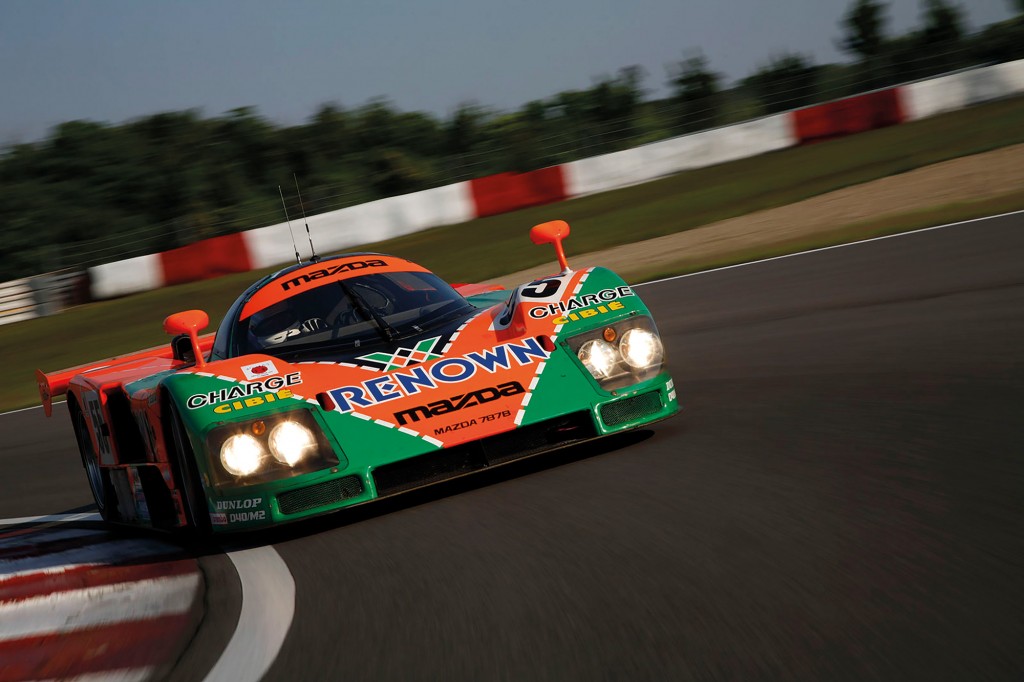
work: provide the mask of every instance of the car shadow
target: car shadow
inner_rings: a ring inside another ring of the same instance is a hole
[[[295,521],[275,528],[238,533],[227,533],[205,538],[195,538],[176,533],[128,526],[110,525],[98,520],[79,520],[60,523],[63,528],[81,528],[112,531],[123,537],[158,539],[178,548],[186,555],[195,558],[258,547],[301,538],[344,527],[467,492],[477,490],[573,463],[613,453],[646,441],[655,434],[651,429],[639,429],[532,455],[518,460],[466,473],[458,477],[370,502],[328,513],[322,516]],[[95,505],[85,505],[55,513],[61,515],[96,512]],[[152,563],[151,559],[128,560],[123,564]],[[21,528],[45,528],[53,525],[44,522]]]
[[[271,529],[222,535],[201,543],[189,543],[191,552],[214,553],[258,547],[301,538],[344,527],[467,492],[481,489],[569,464],[613,453],[646,441],[654,435],[654,430],[640,429],[569,446],[468,473],[458,477],[356,506],[345,508],[317,517],[293,522]]]

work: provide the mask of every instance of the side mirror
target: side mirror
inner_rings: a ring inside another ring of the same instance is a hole
[[[169,315],[164,321],[163,327],[166,333],[177,336],[182,334],[187,335],[191,343],[192,351],[195,358],[196,367],[201,369],[207,364],[200,349],[197,334],[209,325],[209,317],[203,310],[190,310]]]
[[[539,244],[553,243],[559,263],[562,268],[563,273],[570,271],[566,258],[562,244],[562,240],[570,235],[570,228],[567,222],[562,220],[555,220],[536,225],[532,228],[530,232],[531,241],[535,244]]]

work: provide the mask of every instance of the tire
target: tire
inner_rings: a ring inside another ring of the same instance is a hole
[[[117,497],[110,479],[109,472],[100,467],[84,416],[81,410],[74,404],[71,408],[73,426],[90,489],[99,513],[105,522],[114,522],[120,519],[117,510]]]
[[[183,422],[173,401],[168,400],[168,407],[165,413],[170,427],[170,440],[169,444],[172,454],[173,468],[176,484],[182,493],[188,527],[184,531],[202,537],[210,535],[211,526],[205,493],[199,474],[194,452],[185,430]]]

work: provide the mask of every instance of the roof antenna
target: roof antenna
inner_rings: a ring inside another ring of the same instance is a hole
[[[291,225],[282,191],[279,184],[279,194],[280,194],[291,238],[295,252],[295,256],[297,264],[301,264],[301,260],[295,244],[294,234]]]
[[[305,223],[306,230],[311,250],[311,262],[319,262],[319,256],[315,253],[315,249],[311,237],[310,230],[302,201],[296,174],[293,171],[293,179],[294,179],[303,219]]]

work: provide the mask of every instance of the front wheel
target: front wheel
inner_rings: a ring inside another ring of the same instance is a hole
[[[104,521],[111,522],[118,520],[117,507],[117,499],[110,479],[109,472],[100,467],[95,449],[82,411],[76,406],[72,406],[72,421],[83,465],[86,471],[88,482],[97,508]]]
[[[172,454],[176,484],[181,491],[185,507],[186,518],[191,529],[196,535],[205,536],[212,531],[205,493],[199,474],[194,452],[178,410],[172,401],[169,401],[166,413],[170,425]]]

